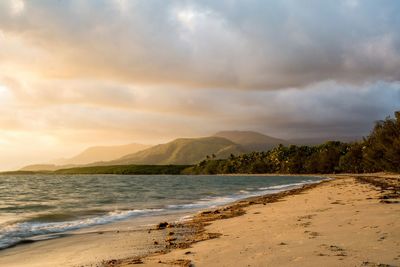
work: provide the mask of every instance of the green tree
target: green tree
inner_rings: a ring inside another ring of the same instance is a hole
[[[383,171],[389,171],[400,172],[400,111],[396,111],[393,119],[389,117],[382,121],[378,121],[370,135],[365,139],[364,143],[365,147],[363,155],[364,159],[363,163],[366,171],[370,172]]]
[[[345,155],[341,156],[339,162],[339,169],[341,172],[354,173],[360,173],[364,171],[363,164],[363,144],[361,143],[352,143],[354,144],[350,144]]]

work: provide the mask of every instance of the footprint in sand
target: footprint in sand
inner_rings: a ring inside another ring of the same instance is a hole
[[[316,232],[314,232],[305,231],[305,233],[308,232],[309,236],[309,239],[313,239],[321,235],[320,233]]]
[[[324,212],[329,210],[333,208],[328,207],[330,208],[316,209],[315,212]]]
[[[385,240],[388,236],[388,234],[387,233],[383,233],[382,236],[376,241],[381,241]]]
[[[331,255],[333,254],[334,256],[343,257],[347,256],[347,252],[343,248],[336,245],[329,245],[323,244],[319,246],[323,248],[328,252],[330,256]]]
[[[307,215],[298,217],[297,221],[301,223],[298,223],[298,225],[305,228],[310,226],[311,224],[312,223],[308,220],[311,220],[314,216],[315,218],[316,214],[311,214]]]

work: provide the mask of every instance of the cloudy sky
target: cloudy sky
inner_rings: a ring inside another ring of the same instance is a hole
[[[400,107],[400,1],[376,0],[275,1],[263,0],[204,0],[200,1],[130,0],[1,0],[0,8],[0,169],[12,169],[28,163],[41,162],[74,154],[91,145],[123,144],[133,142],[153,144],[168,141],[177,137],[191,137],[208,135],[220,130],[254,130],[282,138],[367,135],[375,120],[384,118]]]

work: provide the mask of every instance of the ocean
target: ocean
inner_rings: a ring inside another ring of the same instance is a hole
[[[59,237],[63,233],[80,229],[148,216],[156,216],[172,214],[183,214],[226,204],[249,197],[279,192],[306,184],[321,181],[322,177],[294,176],[242,176],[200,175],[196,176],[186,175],[1,175],[0,180],[0,250],[22,242]]]

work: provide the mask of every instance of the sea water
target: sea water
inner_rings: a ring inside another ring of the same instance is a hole
[[[145,216],[152,216],[191,210],[199,210],[226,204],[241,199],[254,196],[272,193],[323,180],[319,177],[295,176],[232,176],[200,175],[196,176],[186,175],[1,175],[0,180],[0,250],[28,240],[38,240],[42,237],[56,236],[64,232]]]

